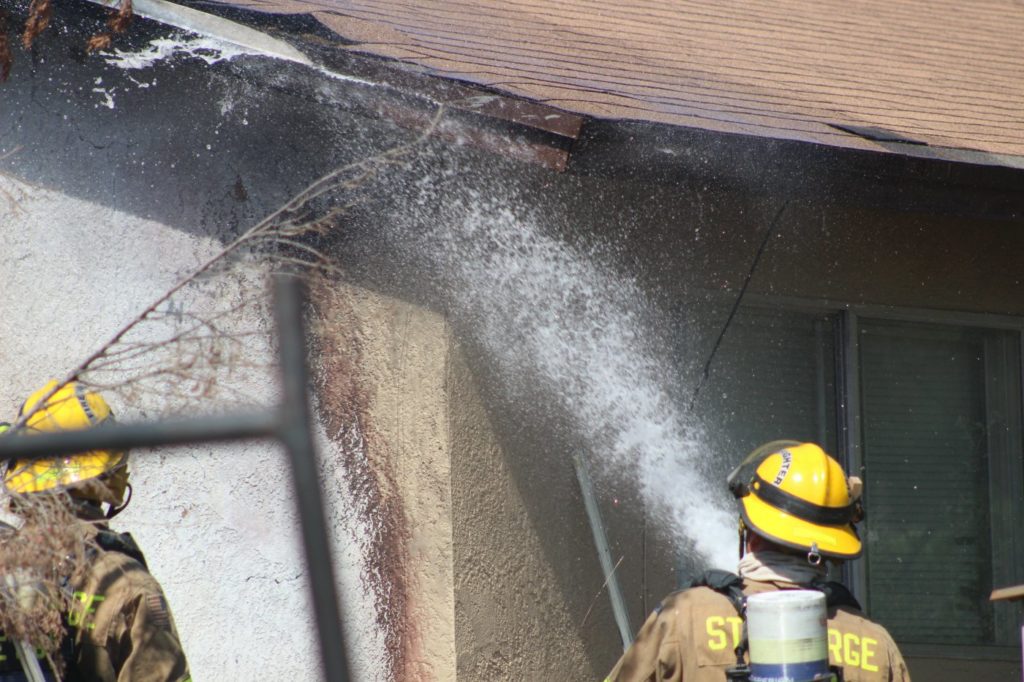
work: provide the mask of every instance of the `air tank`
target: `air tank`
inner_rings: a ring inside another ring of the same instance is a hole
[[[784,590],[750,595],[747,601],[747,620],[751,682],[814,682],[833,679],[829,667],[827,641],[827,615],[825,594],[815,590]]]

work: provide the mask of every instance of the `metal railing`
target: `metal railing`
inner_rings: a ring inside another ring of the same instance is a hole
[[[24,435],[12,433],[0,438],[0,463],[12,459],[39,459],[103,449],[128,449],[247,439],[275,439],[283,445],[289,455],[318,634],[323,671],[327,682],[347,682],[349,673],[333,567],[331,548],[318,473],[316,452],[311,430],[312,418],[307,391],[308,379],[304,326],[302,314],[304,295],[301,281],[292,276],[279,276],[274,283],[274,306],[279,345],[282,403],[275,409],[215,417],[128,424],[119,423],[81,431]]]
[[[582,454],[576,453],[572,458],[583,498],[584,505],[607,588],[615,622],[619,632],[624,651],[630,647],[634,640],[633,631],[626,603],[616,574],[617,564],[613,564],[611,552],[606,532],[586,462]]]

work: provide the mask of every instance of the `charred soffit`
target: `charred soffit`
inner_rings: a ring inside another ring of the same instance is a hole
[[[710,186],[786,200],[949,215],[969,218],[1024,221],[1024,169],[987,163],[975,153],[962,154],[971,161],[927,157],[928,149],[909,142],[888,140],[887,151],[867,151],[812,143],[634,122],[592,120],[587,122],[575,144],[568,171],[582,176],[627,177],[633,181],[676,186],[697,181]],[[958,150],[943,150],[954,155]]]
[[[933,150],[914,141],[896,138],[875,130],[843,130],[876,142],[885,151],[874,151],[644,122],[589,118],[426,72],[422,69],[398,61],[358,55],[339,48],[336,39],[319,41],[317,59],[335,71],[390,86],[394,96],[377,100],[375,114],[412,128],[424,126],[430,117],[430,103],[444,103],[449,109],[448,117],[463,124],[457,134],[439,131],[438,136],[520,160],[538,163],[554,171],[675,186],[695,182],[787,200],[945,214],[981,219],[1024,220],[1024,168],[1007,167],[1004,160],[965,150]]]
[[[439,141],[466,145],[570,174],[619,178],[674,186],[693,182],[782,199],[948,214],[987,219],[1024,220],[1024,168],[1007,167],[1002,160],[951,150],[934,151],[911,141],[887,138],[876,131],[843,130],[875,141],[888,151],[866,151],[807,142],[711,131],[654,123],[589,118],[449,78],[438,77],[415,65],[351,52],[340,38],[307,15],[265,15],[220,5],[202,8],[292,43],[329,71],[351,81],[343,86],[352,96],[320,102],[318,83],[303,69],[287,69],[263,86],[272,89],[285,88],[304,100],[346,110],[349,115],[370,119],[384,119],[411,131],[421,130],[432,121],[439,104],[446,107],[445,125],[433,132]]]
[[[836,129],[879,145],[876,151],[646,122],[590,118],[431,73],[420,67],[395,60],[355,53],[345,48],[345,41],[311,17],[263,15],[221,6],[216,11],[302,44],[300,48],[333,71],[388,86],[393,95],[378,99],[371,112],[409,128],[421,127],[430,120],[430,103],[446,104],[449,119],[462,123],[457,133],[438,130],[439,137],[544,166],[552,170],[584,176],[615,177],[674,186],[695,182],[782,199],[907,211],[920,211],[986,219],[1024,220],[1024,159],[1003,159],[968,150],[938,149],[876,129],[834,125]]]
[[[279,69],[252,84],[267,91],[282,93],[293,100],[365,120],[383,120],[416,134],[431,124],[440,105],[445,108],[444,124],[431,133],[435,139],[487,150],[514,159],[539,164],[555,171],[566,170],[570,149],[580,133],[584,120],[581,116],[450,79],[436,77],[418,67],[393,60],[357,54],[346,49],[346,42],[308,15],[275,15],[204,3],[181,2],[177,4],[226,19],[291,44],[324,69],[318,73],[284,61],[278,62]],[[99,5],[87,2],[70,4],[57,14],[54,21],[65,28],[51,26],[43,36],[46,40],[59,33],[76,62],[99,58],[86,53],[87,37],[104,26],[111,13]],[[129,29],[114,38],[114,48],[137,46],[174,28],[136,15]],[[248,68],[228,64],[222,67],[225,72],[236,72],[239,79],[253,81],[256,77]],[[21,26],[27,18],[23,11],[12,18],[15,25]],[[27,69],[30,65],[22,58],[15,68]]]
[[[433,138],[501,154],[506,157],[538,164],[558,172],[566,170],[571,149],[578,138],[585,120],[582,116],[457,80],[435,76],[423,68],[395,60],[356,53],[346,49],[347,42],[308,15],[268,15],[217,4],[202,9],[263,31],[293,44],[330,72],[351,80],[350,88],[356,96],[341,105],[357,116],[382,118],[411,131],[421,130],[430,124],[439,106],[445,106],[445,124],[433,132]],[[317,100],[315,86],[292,80],[290,86],[297,93]]]

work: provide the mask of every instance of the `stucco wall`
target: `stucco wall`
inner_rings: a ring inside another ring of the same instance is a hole
[[[338,281],[318,286],[314,295],[318,340],[314,358],[319,371],[318,401],[331,440],[339,449],[341,466],[335,468],[327,483],[349,499],[354,512],[370,530],[359,547],[367,560],[362,581],[374,599],[375,622],[386,645],[386,667],[367,679],[450,680],[455,678],[454,598],[452,572],[451,476],[446,367],[449,349],[449,333],[444,318],[425,309]]]
[[[113,522],[115,528],[132,531],[147,555],[151,569],[166,589],[195,679],[244,679],[269,676],[281,679],[313,679],[318,665],[289,475],[284,456],[274,445],[254,443],[133,452],[131,465],[134,494],[129,508]],[[10,419],[25,396],[51,377],[60,377],[90,354],[198,262],[221,248],[215,240],[196,238],[167,226],[36,187],[0,178],[2,192],[18,198],[16,209],[8,204],[0,227],[5,253],[0,275],[0,355],[3,359],[0,404],[3,416]],[[179,411],[208,413],[218,402],[123,387],[106,391],[119,420],[140,421]],[[185,309],[202,315],[260,293],[253,282],[225,280],[214,291],[192,295]],[[220,376],[221,389],[242,391],[257,404],[274,404],[274,375],[266,364],[263,371],[243,372],[237,383],[227,375]],[[254,337],[246,340],[246,358],[258,366],[269,360],[267,343]],[[357,607],[364,601],[359,587],[350,583],[343,591],[345,601]],[[259,325],[258,319],[238,320],[242,326]],[[108,376],[115,384],[130,375]],[[167,328],[153,329],[153,339]]]
[[[551,464],[539,470],[531,436],[517,432],[495,402],[495,387],[480,387],[494,377],[458,339],[442,316],[404,301],[343,282],[333,282],[314,293],[319,405],[331,440],[338,449],[348,477],[333,479],[371,529],[361,549],[370,559],[364,583],[374,596],[377,620],[385,638],[390,675],[401,680],[592,679],[606,672],[620,647],[569,458],[541,449]]]
[[[565,460],[552,460],[550,468],[533,469],[537,459],[522,456],[524,451],[495,433],[495,423],[502,415],[485,411],[481,391],[464,355],[457,346],[452,354],[449,370],[452,442],[453,512],[458,679],[472,682],[490,680],[588,680],[603,674],[589,656],[604,647],[616,651],[615,631],[608,614],[607,597],[599,591],[597,556],[590,543],[581,503]],[[586,601],[592,598],[593,612],[587,613]]]
[[[139,19],[119,46],[124,52],[75,58],[102,10],[85,4],[63,7],[29,54],[17,49],[11,79],[1,86],[4,117],[0,117],[0,227],[5,246],[0,265],[0,417],[9,419],[25,396],[53,375],[62,376],[177,280],[322,173],[396,142],[393,128],[381,131],[336,107],[359,100],[346,91],[349,82],[255,57]],[[114,526],[134,531],[168,594],[196,679],[317,679],[318,657],[288,469],[278,448],[260,443],[185,448],[133,455],[134,501]],[[357,680],[392,680],[386,632],[377,608],[379,594],[365,581],[388,565],[369,566],[365,538],[377,528],[355,508],[345,467],[353,448],[326,419],[320,430],[324,474],[331,477],[328,492],[340,587]],[[184,408],[204,414],[243,401],[269,406],[275,400],[266,339],[270,325],[262,313],[253,313],[239,324],[257,335],[245,338],[238,367],[253,362],[257,371],[218,377],[225,391],[218,399],[153,392],[114,391],[109,398],[123,420],[153,419]],[[264,294],[261,282],[213,279],[164,308],[169,324]],[[341,434],[359,441],[358,427]],[[388,433],[388,419],[381,419],[380,433]]]
[[[452,340],[444,318],[425,309],[337,281],[314,289],[312,315],[317,407],[322,417],[322,467],[338,561],[341,596],[356,680],[455,680],[455,635],[448,373]],[[132,461],[133,502],[114,525],[134,532],[166,590],[196,679],[315,679],[318,660],[288,468],[279,448],[263,442],[135,452]],[[5,358],[1,396],[3,416],[12,419],[22,399],[50,377],[64,374],[177,281],[182,271],[221,249],[219,244],[54,192],[4,179],[0,190],[19,198],[18,211],[8,211],[0,230],[9,257],[0,273],[1,356]],[[179,411],[205,413],[223,407],[217,400],[177,402],[175,396],[133,391],[128,386],[106,392],[120,419],[133,422]],[[257,404],[273,405],[276,392],[270,351],[265,341],[248,342],[246,360],[262,368],[242,382],[220,375],[221,388],[240,391]],[[191,295],[187,311],[199,315],[260,294],[248,288],[259,281],[222,280],[213,297]],[[266,320],[248,319],[237,322],[247,328],[265,326]]]
[[[316,291],[318,396],[329,439],[338,447],[348,477],[335,479],[371,530],[361,547],[370,560],[364,583],[374,596],[377,621],[382,630],[393,680],[592,679],[602,674],[621,650],[570,461],[542,448],[540,452],[551,459],[549,466],[538,470],[537,452],[530,454],[534,436],[519,433],[494,401],[497,388],[480,386],[495,378],[457,338],[443,317],[424,308],[350,284],[335,282]]]

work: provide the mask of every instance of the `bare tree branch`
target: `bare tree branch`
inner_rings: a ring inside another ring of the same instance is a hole
[[[445,114],[445,108],[440,106],[431,121],[415,139],[370,157],[342,166],[319,178],[187,274],[114,333],[111,338],[63,376],[36,404],[36,410],[64,385],[75,380],[98,387],[99,374],[114,374],[121,370],[131,370],[131,376],[115,386],[160,379],[173,379],[188,384],[190,394],[210,395],[215,383],[212,378],[200,376],[200,370],[245,368],[240,341],[256,332],[226,332],[216,324],[220,321],[261,303],[248,298],[220,313],[193,314],[171,309],[169,302],[187,287],[207,280],[217,268],[243,261],[247,252],[255,264],[296,269],[308,273],[338,273],[327,256],[303,239],[326,233],[335,227],[344,210],[357,202],[352,193],[364,187],[372,178],[388,168],[404,163],[434,132]],[[194,322],[168,337],[151,341],[138,341],[127,337],[146,323],[167,322],[173,319],[180,322],[186,318]],[[318,218],[312,204],[320,200],[328,202]],[[15,427],[21,426],[32,415],[31,411],[20,415]],[[236,354],[229,349],[233,343],[240,347]],[[161,351],[170,357],[155,359]],[[151,354],[154,360],[148,364],[144,361]]]

